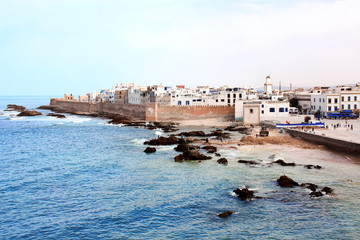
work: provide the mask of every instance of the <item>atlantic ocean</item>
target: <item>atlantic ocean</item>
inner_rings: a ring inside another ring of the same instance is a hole
[[[243,146],[236,148],[221,148],[217,151],[229,161],[228,165],[217,164],[217,158],[200,162],[174,162],[175,153],[174,146],[159,146],[154,154],[145,154],[143,142],[156,137],[161,131],[107,124],[107,120],[103,119],[69,115],[64,119],[53,118],[45,115],[49,111],[41,110],[44,115],[34,117],[17,117],[15,112],[3,111],[7,104],[13,103],[32,108],[49,103],[48,97],[0,97],[0,202],[0,239],[7,239],[360,239],[360,165],[346,156],[319,149],[301,149],[274,145],[260,146]],[[311,198],[306,188],[283,189],[275,181],[284,173],[300,183],[309,182],[333,188],[336,195],[317,198]],[[266,163],[272,161],[274,156],[298,164],[320,164],[322,169],[307,169],[301,166],[291,167],[260,165],[256,167],[237,163],[239,159],[254,160]],[[261,198],[242,202],[231,191],[244,186],[254,189]],[[227,210],[235,212],[225,220],[216,215]]]

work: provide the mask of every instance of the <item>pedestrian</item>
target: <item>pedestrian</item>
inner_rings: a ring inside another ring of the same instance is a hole
[[[353,124],[351,124],[351,130],[353,130]]]

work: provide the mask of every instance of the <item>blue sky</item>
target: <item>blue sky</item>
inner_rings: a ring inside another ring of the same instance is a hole
[[[54,0],[49,1],[29,0],[0,0],[0,95],[57,95],[67,93],[81,94],[111,87],[117,83],[136,83],[140,85],[149,85],[162,84],[170,86],[181,84],[192,87],[199,85],[219,86],[224,84],[242,87],[249,86],[258,87],[263,85],[266,75],[270,74],[275,85],[281,80],[283,86],[287,86],[291,83],[296,86],[331,85],[360,82],[360,0],[325,1],[313,0],[306,1],[206,0]]]

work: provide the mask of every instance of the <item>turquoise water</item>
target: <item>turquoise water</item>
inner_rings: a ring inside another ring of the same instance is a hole
[[[44,116],[18,118],[10,115],[15,113],[0,111],[0,146],[0,239],[7,239],[283,239],[360,239],[360,180],[359,175],[360,165],[352,161],[350,157],[321,150],[308,150],[279,146],[245,146],[234,148],[220,148],[219,153],[230,161],[226,166],[217,164],[216,157],[209,161],[176,163],[173,159],[176,154],[172,146],[157,147],[157,153],[146,155],[143,141],[156,137],[155,131],[136,128],[107,125],[104,120],[77,116],[60,119]],[[308,197],[309,191],[303,188],[283,189],[276,185],[276,179],[284,173],[299,182],[309,182],[334,188],[336,195],[316,199]],[[267,166],[273,154],[287,161],[305,164],[319,164],[324,167],[320,170],[310,170],[299,166],[295,167]],[[232,195],[232,190],[245,185],[257,190],[257,195],[265,198],[251,201],[241,201]],[[265,165],[253,167],[237,163],[239,158],[261,160]],[[228,210],[236,212],[225,220],[215,215]],[[36,104],[28,98],[29,105]]]

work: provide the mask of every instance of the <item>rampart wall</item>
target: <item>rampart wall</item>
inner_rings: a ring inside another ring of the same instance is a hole
[[[146,121],[167,121],[188,120],[207,119],[216,118],[224,120],[230,120],[228,121],[234,120],[235,112],[235,108],[232,106],[174,106],[160,105],[156,103],[148,103],[146,107]]]
[[[51,105],[56,107],[55,111],[60,111],[78,114],[114,114],[134,120],[159,121],[171,121],[188,120],[207,119],[216,118],[230,121],[234,119],[235,112],[235,108],[231,106],[173,106],[159,105],[156,103],[148,103],[145,105],[125,104],[119,103],[93,103],[73,101],[67,101],[60,99],[51,99]]]
[[[326,136],[311,134],[304,132],[296,130],[290,129],[286,129],[286,132],[290,134],[291,136],[296,137],[302,138],[303,140],[311,142],[318,144],[323,145],[329,149],[334,151],[348,153],[355,154],[359,154],[360,152],[360,144],[352,142],[345,141],[343,140],[326,137]]]

